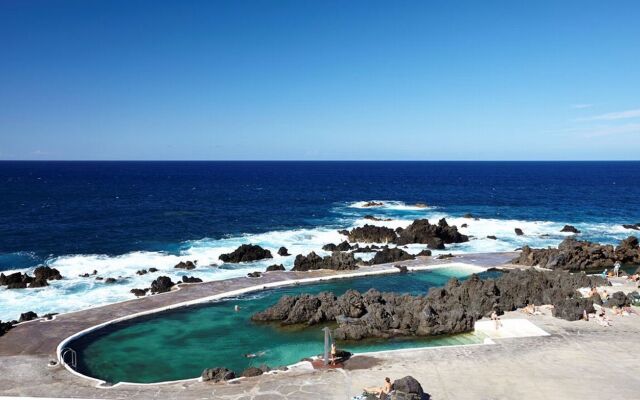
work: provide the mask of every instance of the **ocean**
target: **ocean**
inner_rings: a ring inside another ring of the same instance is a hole
[[[336,230],[372,223],[362,217],[369,214],[389,220],[374,223],[394,227],[406,225],[416,218],[445,219],[454,225],[469,224],[460,231],[474,237],[469,242],[448,246],[446,253],[509,251],[526,244],[536,247],[555,246],[570,234],[559,232],[566,223],[581,229],[580,238],[612,244],[636,232],[621,225],[640,222],[640,162],[240,162],[26,162],[4,161],[0,163],[0,271],[28,271],[42,263],[58,268],[65,278],[41,289],[0,289],[0,320],[12,319],[29,309],[38,313],[71,311],[132,298],[129,289],[147,287],[159,273],[177,279],[186,274],[209,280],[239,276],[277,262],[292,267],[294,255],[314,251],[323,255],[322,245],[344,239]],[[249,264],[222,264],[217,257],[244,243],[253,243],[271,249],[275,259]],[[179,260],[198,260],[198,269],[186,272],[172,268]],[[110,284],[78,276],[95,270],[99,276],[118,278],[118,283]],[[136,275],[138,269],[158,267],[158,274]],[[281,245],[287,247],[293,256],[283,257],[274,254]],[[369,200],[383,201],[385,206],[373,208],[362,207]],[[526,235],[515,236],[515,227],[521,228]],[[419,252],[424,246],[413,245],[409,251]],[[470,212],[479,220],[462,218]],[[486,235],[495,235],[497,240],[486,239]],[[427,203],[426,209],[415,203]]]

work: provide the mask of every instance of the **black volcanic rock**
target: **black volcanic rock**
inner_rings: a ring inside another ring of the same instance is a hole
[[[13,323],[11,322],[2,322],[0,319],[0,337],[7,333],[9,330],[13,328]]]
[[[418,381],[411,376],[405,376],[404,378],[398,379],[393,382],[393,389],[397,392],[401,392],[403,395],[402,399],[407,400],[429,400],[431,396],[424,392],[422,387]]]
[[[19,318],[18,322],[24,322],[33,320],[38,318],[38,316],[35,312],[31,311],[27,311],[29,312],[22,313]]]
[[[521,236],[525,234],[524,233],[521,228],[515,228],[514,230],[517,236]]]
[[[191,277],[186,276],[182,276],[181,280],[182,280],[183,283],[199,283],[203,282],[203,280],[199,278],[191,276]]]
[[[499,312],[512,311],[531,303],[558,305],[558,316],[574,320],[578,308],[588,309],[589,299],[583,301],[576,288],[602,285],[605,281],[600,277],[588,276],[584,274],[571,274],[565,271],[541,271],[530,269],[525,270],[514,270],[495,279],[482,280],[476,275],[462,282],[452,278],[443,288],[431,288],[426,295],[419,296],[384,293],[371,289],[364,293],[350,289],[340,297],[326,291],[316,295],[302,294],[291,296],[284,296],[273,306],[252,316],[253,321],[278,321],[284,325],[299,324],[315,325],[336,322],[338,327],[333,331],[333,337],[338,340],[357,340],[376,337],[383,338],[398,336],[427,336],[468,332],[473,330],[475,321],[483,317],[488,317],[494,310]]]
[[[332,243],[327,244],[322,247],[323,250],[332,252],[335,251],[348,251],[355,248],[358,248],[358,245],[352,246],[346,241],[344,241],[337,245],[336,245]]]
[[[623,224],[622,226],[627,229],[636,230],[640,230],[640,223],[635,223],[637,224]]]
[[[346,253],[335,251],[329,256],[321,257],[314,252],[309,253],[307,256],[299,255],[296,256],[294,263],[293,271],[305,271],[321,269],[344,270],[351,270],[359,268],[356,264],[359,260],[354,257],[353,253]]]
[[[160,293],[169,292],[175,284],[169,277],[165,276],[161,276],[151,282],[151,287],[150,289],[152,294]]]
[[[419,256],[431,256],[432,254],[431,250],[426,249],[421,251],[416,255]]]
[[[565,225],[561,230],[561,232],[568,232],[578,234],[581,232],[578,229],[571,225]]]
[[[389,228],[366,224],[362,227],[356,227],[349,232],[348,237],[349,242],[376,243],[387,243],[395,241],[397,236],[394,230]]]
[[[185,261],[180,261],[179,263],[174,266],[174,268],[189,270],[195,269],[196,267],[196,263],[192,261],[188,261],[184,262]]]
[[[459,233],[456,226],[449,226],[445,218],[439,220],[437,225],[429,223],[428,219],[420,219],[416,220],[410,225],[402,230],[395,242],[399,245],[404,245],[412,243],[416,243],[427,244],[432,249],[440,249],[444,248],[444,244],[459,243],[468,241],[468,237]]]
[[[412,260],[416,258],[409,253],[399,248],[389,248],[387,247],[377,252],[373,258],[367,264],[372,265],[388,263],[401,261]]]
[[[277,253],[278,255],[283,256],[288,256],[290,255],[287,248],[285,247],[280,247]]]
[[[149,290],[149,288],[143,289],[135,288],[130,290],[130,293],[134,294],[137,297],[141,297],[146,295],[146,294]]]
[[[274,264],[272,265],[271,265],[266,268],[266,272],[277,271],[285,271],[285,266],[284,268],[283,264]]]
[[[262,273],[258,271],[254,271],[247,274],[247,277],[252,278],[258,278],[262,276]]]
[[[497,240],[497,237],[493,235],[489,235],[488,234],[487,239],[496,240]]]
[[[203,381],[210,381],[216,383],[221,381],[225,381],[233,379],[236,377],[234,372],[225,368],[207,368],[202,372],[201,377]]]
[[[57,269],[46,266],[38,266],[34,271],[34,276],[35,280],[61,280],[63,277]]]
[[[239,247],[231,253],[223,254],[218,258],[224,262],[233,263],[248,262],[271,258],[273,258],[270,251],[263,248],[257,245],[248,244],[244,244]]]
[[[563,269],[571,271],[586,271],[601,270],[605,268],[612,268],[615,262],[634,264],[640,264],[640,251],[637,237],[631,236],[621,242],[617,248],[611,245],[603,245],[586,241],[578,241],[571,236],[560,243],[557,249],[532,249],[528,246],[524,246],[520,255],[511,262],[515,264],[533,266],[537,265],[544,268],[553,269]]]

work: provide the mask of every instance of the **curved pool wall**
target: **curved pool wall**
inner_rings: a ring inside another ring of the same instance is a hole
[[[365,291],[371,288],[410,294],[424,294],[429,288],[442,286],[452,277],[465,278],[478,269],[463,265],[455,265],[406,274],[388,274],[336,279],[320,282],[264,290],[218,301],[163,311],[111,323],[75,336],[61,346],[74,348],[78,353],[78,373],[113,383],[122,382],[151,383],[189,379],[199,376],[204,368],[222,366],[232,369],[238,373],[248,366],[268,365],[274,367],[296,363],[301,359],[321,353],[323,349],[322,325],[311,327],[282,327],[277,324],[257,324],[250,320],[251,315],[277,302],[282,295],[328,291],[340,294],[349,289]],[[425,338],[403,338],[388,340],[373,340],[339,343],[340,347],[357,353],[408,348],[480,343],[482,339],[472,333],[445,337]],[[483,277],[496,277],[498,272],[482,272]],[[240,312],[234,312],[234,305],[240,305]],[[244,354],[257,354],[255,358],[247,358]]]

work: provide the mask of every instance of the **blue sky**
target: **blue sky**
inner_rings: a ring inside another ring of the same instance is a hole
[[[640,2],[636,1],[388,1],[56,1],[0,0],[0,159],[129,159],[184,160],[265,159],[478,160],[639,159],[640,139]]]

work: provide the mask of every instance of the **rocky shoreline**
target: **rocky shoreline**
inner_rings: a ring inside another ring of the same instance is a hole
[[[573,274],[563,271],[541,271],[529,269],[511,271],[496,279],[481,280],[476,274],[464,282],[452,279],[442,288],[433,288],[424,296],[399,295],[394,293],[382,293],[374,289],[363,293],[351,290],[340,296],[325,292],[315,295],[304,294],[295,296],[283,296],[277,304],[251,316],[254,322],[278,322],[284,325],[302,324],[311,325],[334,322],[339,326],[332,333],[337,340],[358,340],[366,338],[387,338],[397,336],[429,336],[460,333],[472,331],[476,321],[495,312],[499,314],[532,304],[554,304],[554,316],[569,320],[576,320],[581,318],[584,311],[593,312],[593,303],[601,302],[600,298],[582,298],[577,289],[605,284],[602,277]]]

